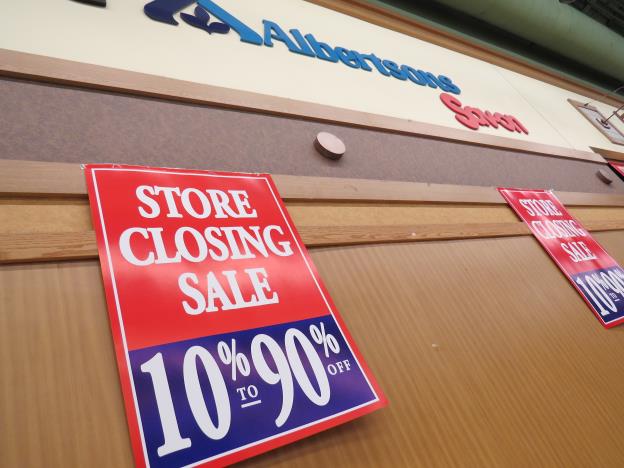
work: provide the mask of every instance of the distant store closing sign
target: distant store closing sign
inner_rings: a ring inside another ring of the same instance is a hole
[[[624,163],[620,163],[610,162],[609,164],[612,169],[624,180]]]
[[[318,275],[269,175],[220,173],[106,165],[88,165],[86,171],[89,194],[98,243],[109,313],[135,459],[139,466],[173,466],[232,463],[304,437],[373,411],[386,403],[384,397],[360,356]]]
[[[552,191],[499,188],[501,194],[518,215],[529,227],[536,238],[581,295],[603,325],[608,328],[621,324],[624,320],[624,271],[618,264],[577,220],[571,216]]]

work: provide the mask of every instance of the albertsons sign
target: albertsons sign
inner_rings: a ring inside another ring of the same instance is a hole
[[[150,19],[176,26],[179,24],[177,17],[188,25],[201,29],[210,34],[226,34],[232,31],[239,35],[241,41],[252,45],[271,47],[278,43],[288,48],[290,52],[335,63],[341,63],[351,68],[371,72],[375,70],[383,76],[405,81],[459,95],[462,91],[448,76],[437,74],[377,56],[373,53],[364,53],[342,46],[335,46],[319,40],[311,33],[304,34],[298,29],[290,29],[286,31],[274,21],[264,20],[261,33],[243,22],[211,0],[155,0],[145,5],[144,11]],[[193,14],[182,11],[196,4]]]

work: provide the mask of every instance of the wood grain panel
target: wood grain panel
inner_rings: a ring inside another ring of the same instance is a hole
[[[389,408],[345,426],[248,462],[246,466],[312,466],[501,467],[619,467],[624,456],[624,444],[617,435],[624,427],[624,409],[615,395],[624,390],[623,332],[618,329],[605,331],[532,237],[489,240],[388,245],[314,250],[312,256],[333,297],[390,400]],[[619,243],[618,259],[624,261],[623,233],[608,233],[609,239]]]
[[[512,223],[452,224],[398,226],[337,226],[333,227],[319,226],[305,226],[300,229],[301,238],[308,247],[353,245],[402,242],[411,242],[435,240],[444,240],[529,235],[529,230],[523,223],[516,222]],[[619,229],[624,229],[624,223],[620,223]]]
[[[419,224],[455,224],[478,223],[495,223],[516,222],[519,218],[505,205],[489,205],[425,204],[413,205],[409,204],[369,203],[299,203],[287,202],[288,211],[297,226],[315,225],[338,226],[377,226]],[[615,209],[621,212],[624,220],[624,209]]]
[[[324,227],[328,229],[332,227],[393,226],[451,224],[455,225],[472,224],[489,224],[514,223],[518,221],[516,215],[505,205],[432,204],[347,203],[326,202],[285,202],[289,212],[297,228],[309,226]],[[92,229],[89,206],[86,199],[72,202],[30,198],[23,200],[0,200],[0,234],[68,233],[88,231]],[[583,222],[624,222],[624,208],[614,207],[571,207],[570,212]]]
[[[529,232],[517,219],[493,187],[472,187],[364,180],[285,176],[274,176],[293,219],[308,246],[367,244],[376,243],[525,235]],[[77,165],[20,161],[0,161],[0,169],[6,169],[0,176],[0,263],[5,263],[93,258],[97,255],[91,224],[88,202],[85,196],[82,170]],[[570,210],[591,230],[616,230],[624,228],[624,196],[571,193],[558,193],[564,203],[575,205]],[[64,178],[71,182],[65,185]],[[21,189],[19,196],[14,193]]]
[[[86,193],[86,186],[82,169],[77,164],[57,163],[47,163],[34,161],[12,160],[1,160],[0,165],[0,191],[4,196],[19,195],[42,194],[83,197]]]
[[[2,429],[0,440],[0,467],[47,467],[132,466],[129,438],[105,305],[99,261],[57,264],[6,266],[0,268],[0,369],[3,388],[0,398],[0,417]]]
[[[396,182],[361,179],[350,179],[280,175],[272,175],[282,198],[286,200],[360,201],[377,201],[431,203],[499,204],[507,204],[494,187],[435,184],[408,182]],[[556,191],[558,198],[568,206],[624,206],[624,194],[605,194],[578,192]],[[0,193],[2,184],[0,179]]]
[[[378,225],[362,226],[302,226],[297,229],[306,247],[335,246],[404,242],[416,242],[436,240],[446,240],[524,236],[532,234],[523,222],[507,223],[426,224],[418,225],[396,225],[382,226]],[[0,234],[0,264],[27,262],[43,262],[97,258],[98,254],[94,230],[81,232]],[[591,232],[601,231],[624,231],[624,221],[594,221],[583,224]]]
[[[297,226],[343,226],[441,224],[490,223],[517,222],[517,218],[506,205],[493,205],[423,204],[356,203],[318,202],[286,202],[289,214]],[[44,199],[31,198],[26,200],[0,200],[0,234],[27,233],[81,232],[92,229],[89,205],[86,199],[75,203],[50,203]],[[595,219],[615,220],[624,219],[624,208],[612,208],[601,211],[593,215]],[[592,209],[586,209],[588,216],[592,214]]]
[[[486,223],[513,223],[519,219],[507,205],[432,204],[349,203],[329,203],[317,202],[303,203],[287,202],[288,211],[297,226],[317,225],[336,226],[394,225],[417,224],[463,224]],[[624,221],[624,208],[614,207],[573,207],[569,209],[572,214],[584,223],[591,221]]]
[[[319,177],[307,177],[284,175],[272,175],[282,198],[289,200],[319,200],[370,201],[415,202],[466,203],[501,203],[501,196],[490,187],[466,186],[404,182],[396,182],[360,179],[323,178]],[[621,200],[624,204],[624,195]]]
[[[421,135],[443,140],[462,142],[482,146],[517,150],[541,155],[590,161],[604,162],[603,158],[596,153],[458,129],[438,125],[307,102],[214,86],[90,64],[8,50],[0,48],[0,75],[91,88],[207,105],[245,110],[259,111],[265,114],[295,117],[305,119],[404,134]]]
[[[624,263],[624,244],[622,234],[624,233],[614,232],[601,232],[594,235],[601,243],[605,248],[614,258],[619,259],[619,263],[622,264]]]
[[[596,207],[573,207],[569,209],[569,212],[583,223],[587,223],[593,221],[612,221],[616,222],[620,221],[624,221],[624,209],[620,208]]]
[[[248,461],[243,466],[311,467],[326,466],[486,467],[509,466],[619,467],[624,456],[624,443],[619,435],[624,429],[624,408],[617,397],[624,389],[624,335],[620,329],[604,330],[534,239],[526,237],[313,249],[312,256],[331,294],[390,401],[388,408],[346,425]],[[0,403],[3,425],[12,428],[0,437],[0,466],[82,467],[87,466],[133,466],[97,261],[42,265],[0,266],[0,367],[5,385]],[[596,235],[620,262],[624,262],[624,233],[610,232]]]
[[[49,262],[59,260],[93,259],[98,257],[95,231],[83,231],[81,232],[65,232],[10,234],[0,234],[0,264],[7,263],[40,262]]]
[[[86,199],[71,200],[38,198],[22,199],[0,199],[0,234],[25,233],[77,232],[91,230],[92,226],[89,205]]]
[[[513,223],[517,221],[515,214],[506,205],[430,204],[392,204],[386,203],[286,202],[289,213],[296,225],[300,228],[304,226],[394,226],[419,225],[497,223]],[[92,229],[89,206],[86,199],[72,202],[30,198],[32,199],[0,199],[0,234],[49,233],[82,232]],[[570,212],[584,223],[591,221],[602,222],[610,221],[615,222],[624,221],[624,208],[608,207],[571,207]]]

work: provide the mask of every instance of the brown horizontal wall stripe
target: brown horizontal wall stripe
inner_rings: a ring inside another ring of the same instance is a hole
[[[281,175],[272,175],[283,200],[343,200],[401,202],[506,204],[494,187],[481,187],[460,185],[428,184],[416,182],[397,182],[361,179],[344,179],[329,177],[316,177]],[[86,191],[83,171],[77,164],[28,161],[0,160],[0,196],[39,196],[45,195],[77,197],[85,197]],[[624,195],[614,195],[556,191],[557,195],[565,205],[602,206],[624,206]]]
[[[505,204],[413,203],[330,201],[295,201],[287,200],[285,204],[293,222],[299,229],[309,227],[322,227],[329,233],[334,227],[339,229],[352,227],[361,228],[372,226],[401,229],[407,226],[427,226],[488,225],[506,223],[516,223],[518,219],[514,212]],[[89,204],[87,198],[0,198],[0,234],[6,235],[63,233],[88,231],[93,229]],[[624,207],[594,207],[572,206],[569,211],[582,223],[601,222],[624,223]]]
[[[297,227],[322,225],[328,228],[350,226],[389,226],[453,224],[480,224],[517,222],[518,218],[507,205],[403,203],[373,202],[295,201],[286,200],[285,204],[292,220]],[[7,198],[0,198],[0,234],[81,232],[93,229],[89,204],[86,198],[75,199]],[[586,208],[572,207],[573,213],[577,210],[584,210],[579,218],[583,223],[587,220],[610,221],[624,221],[624,207],[594,207]],[[62,203],[65,201],[73,201],[73,203]]]
[[[284,98],[196,83],[123,70],[13,51],[0,48],[0,76],[23,78],[40,81],[154,97],[185,102],[197,103],[227,108],[256,111],[267,114],[294,117],[304,119],[405,134],[426,136],[431,138],[495,148],[501,148],[548,156],[604,163],[604,158],[596,153],[503,137],[391,117]]]
[[[442,203],[493,204],[506,204],[494,187],[467,186],[370,180],[366,179],[348,179],[283,175],[272,175],[282,198],[286,200],[365,201]],[[0,197],[21,196],[56,196],[85,197],[86,189],[83,171],[78,164],[7,160],[0,160]],[[614,195],[557,191],[557,195],[564,204],[571,206],[624,206],[624,195]]]
[[[403,182],[280,175],[272,175],[284,200],[339,200],[450,203],[467,203],[506,204],[493,187],[460,186],[452,185]],[[26,161],[0,160],[0,194],[9,195],[50,195],[85,196],[86,190],[83,171],[77,164]],[[567,192],[556,192],[562,201],[569,205],[606,206],[624,206],[624,195],[613,195]]]
[[[479,238],[529,235],[528,227],[509,216],[480,216],[479,208],[491,211],[493,207],[503,208],[505,203],[494,187],[455,186],[404,182],[275,175],[274,179],[282,197],[293,206],[293,216],[303,240],[308,247],[354,245],[382,243]],[[98,255],[93,232],[85,227],[90,226],[83,170],[76,164],[0,160],[0,218],[8,227],[0,237],[0,263],[12,263],[93,258]],[[574,206],[587,228],[591,230],[624,230],[624,221],[616,207],[624,205],[624,195],[609,195],[582,193],[557,192],[564,203]],[[409,225],[376,223],[375,218],[361,214],[388,210],[388,217],[398,208],[405,219],[413,218],[418,224]],[[459,209],[474,212],[469,222],[458,222],[456,216],[449,220],[443,213]],[[331,221],[336,215],[345,220],[338,212],[343,209],[355,211],[343,226]],[[312,219],[324,218],[329,223],[321,226],[312,224]],[[41,213],[42,206],[47,215],[54,217],[54,227]],[[366,209],[366,203],[376,203],[375,209]],[[431,214],[431,208],[437,205],[435,216]],[[327,210],[335,212],[333,218],[327,215]],[[71,223],[77,229],[71,233],[69,228]],[[46,226],[53,227],[55,232],[46,231]],[[491,222],[494,218],[505,222]]]
[[[283,199],[288,200],[384,201],[400,202],[491,204],[500,204],[504,203],[497,191],[490,187],[464,186],[407,182],[384,181],[360,179],[348,179],[296,176],[285,175],[272,175]],[[624,205],[624,195],[621,201]]]
[[[552,71],[492,48],[472,42],[457,34],[445,31],[415,19],[406,17],[384,7],[373,4],[365,0],[305,0],[311,3],[316,4],[388,29],[393,30],[460,53],[513,71],[594,99],[599,99],[616,107],[624,104],[624,100],[611,94],[606,96],[601,90],[576,81]]]
[[[52,163],[32,161],[0,160],[0,194],[6,195],[37,195],[42,194],[59,196],[82,197],[86,195],[85,177],[80,166],[76,164],[62,163]]]
[[[13,195],[26,196],[39,196],[43,194],[51,196],[78,197],[84,197],[87,193],[87,187],[85,183],[85,178],[82,168],[77,164],[40,162],[36,161],[21,161],[6,159],[0,161],[0,194],[7,196]]]
[[[60,260],[73,260],[98,258],[98,254],[96,240],[94,231],[84,231],[82,232],[58,233],[34,233],[12,234],[0,234],[0,264],[8,263],[39,262],[48,262]]]
[[[312,248],[320,247],[358,245],[386,243],[450,240],[505,237],[531,235],[528,227],[522,222],[508,223],[456,224],[397,226],[299,226],[298,231],[305,245]],[[84,232],[0,234],[0,264],[34,262],[47,262],[98,258],[98,253],[94,230]],[[624,222],[620,221],[600,222],[585,223],[585,227],[591,231],[605,231],[624,230]]]

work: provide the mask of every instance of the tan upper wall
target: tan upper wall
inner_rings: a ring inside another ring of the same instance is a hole
[[[54,57],[293,99],[445,126],[468,131],[439,100],[440,91],[382,75],[375,71],[368,72],[289,52],[282,43],[276,42],[273,48],[242,43],[235,33],[209,35],[182,22],[177,27],[153,21],[143,14],[144,0],[109,0],[106,10],[71,1],[21,0],[10,5],[0,19],[0,48]],[[463,104],[514,115],[529,131],[529,135],[482,127],[478,132],[586,151],[592,146],[624,152],[624,146],[612,144],[603,136],[567,102],[568,97],[585,103],[592,99],[453,51],[357,19],[310,3],[298,0],[274,0],[255,2],[220,0],[219,4],[261,34],[263,19],[273,20],[285,30],[297,28],[304,34],[311,33],[320,41],[365,53],[373,53],[382,58],[450,77],[463,91],[458,97]],[[615,109],[610,105],[594,102],[607,116]],[[624,125],[617,121],[616,125],[624,132]]]

